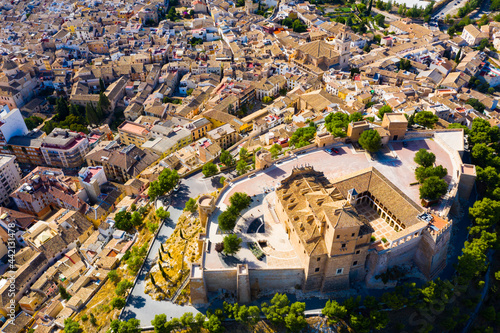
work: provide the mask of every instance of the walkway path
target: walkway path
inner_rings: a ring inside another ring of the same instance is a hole
[[[216,187],[212,183],[212,179],[203,179],[202,173],[196,173],[185,179],[181,180],[181,185],[179,191],[173,192],[171,200],[171,206],[167,209],[170,213],[170,217],[169,221],[163,224],[152,246],[149,257],[145,261],[143,268],[140,273],[136,284],[131,291],[130,297],[120,319],[125,320],[132,318],[138,318],[141,322],[141,327],[150,326],[150,323],[157,314],[167,314],[168,318],[178,318],[187,312],[192,312],[195,314],[200,311],[191,306],[181,306],[168,301],[157,301],[152,299],[149,295],[144,293],[146,281],[146,277],[152,265],[160,247],[160,244],[166,241],[174,231],[176,222],[182,213],[185,203],[189,198],[197,196],[204,193],[215,191]]]

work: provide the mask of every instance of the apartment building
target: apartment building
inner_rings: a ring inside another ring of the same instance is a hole
[[[69,177],[65,176],[61,169],[41,167],[38,167],[21,180],[21,185],[10,195],[17,206],[19,211],[37,216],[39,218],[43,218],[49,214],[54,208],[65,208],[85,212],[87,205],[84,201],[88,198],[85,190],[77,188],[76,184]]]
[[[99,146],[94,149],[86,156],[86,160],[89,166],[103,166],[106,177],[110,179],[124,183],[137,176],[145,169],[157,160],[159,156],[148,150],[142,150],[133,144],[124,147],[119,145],[115,140],[110,142],[104,142]]]
[[[87,138],[83,133],[79,133],[64,129],[56,128],[46,137],[42,140],[41,151],[47,165],[55,167],[66,168],[73,168],[80,167],[84,160],[85,156],[89,149],[89,142]]]
[[[12,137],[16,136],[25,135],[28,133],[28,129],[25,123],[22,115],[19,109],[14,109],[10,110],[8,106],[4,105],[0,111],[0,148],[1,146],[0,153],[9,154],[13,153],[6,148],[7,143]]]
[[[0,204],[6,204],[10,201],[9,194],[19,186],[21,179],[20,171],[18,166],[16,162],[15,163],[16,158],[11,155],[0,154]]]
[[[125,145],[129,145],[133,144],[137,146],[140,146],[146,142],[151,137],[150,130],[144,125],[136,123],[129,121],[124,121],[118,128],[121,143]]]
[[[185,128],[191,131],[192,136],[192,140],[193,142],[205,136],[206,133],[212,129],[212,123],[208,120],[205,118],[199,118],[190,123],[185,126]]]
[[[236,143],[238,139],[238,134],[234,128],[230,124],[226,124],[207,132],[207,138],[211,139],[211,140],[219,145],[222,149],[226,149]]]
[[[45,132],[37,130],[33,130],[26,135],[16,136],[12,137],[8,142],[8,146],[10,150],[10,154],[14,154],[16,157],[18,163],[24,163],[39,166],[46,164],[44,157],[41,151],[41,147],[43,140],[46,136]]]

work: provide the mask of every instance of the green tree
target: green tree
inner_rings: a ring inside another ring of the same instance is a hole
[[[58,98],[60,99],[57,99],[55,107],[55,111],[57,116],[57,120],[60,121],[62,121],[66,119],[66,118],[69,114],[69,109],[67,101],[62,97]]]
[[[44,120],[41,118],[34,115],[24,119],[26,125],[29,131],[30,130],[31,130],[42,124]]]
[[[116,214],[114,219],[115,221],[115,227],[120,230],[128,231],[129,230],[134,226],[131,220],[131,213],[127,211],[121,211]]]
[[[395,292],[387,292],[382,295],[382,302],[386,304],[390,309],[397,310],[401,309],[408,304],[408,299],[399,294]]]
[[[419,190],[421,199],[437,200],[438,199],[447,192],[448,184],[443,180],[436,176],[432,176],[424,180]]]
[[[224,237],[223,242],[224,246],[224,250],[223,250],[226,255],[233,255],[237,253],[240,250],[241,246],[242,239],[240,238],[235,234],[229,234]]]
[[[432,152],[428,152],[426,149],[422,148],[415,154],[414,161],[421,166],[425,168],[432,166],[435,163],[436,157]]]
[[[488,166],[488,165],[495,164],[494,162],[496,159],[495,154],[496,156],[496,152],[489,144],[483,143],[478,143],[473,146],[471,153],[473,160],[479,167],[484,168]]]
[[[105,92],[106,88],[103,80],[101,79],[103,78],[99,78],[100,92],[103,92],[101,93]]]
[[[131,288],[133,285],[133,283],[126,279],[122,279],[117,285],[115,289],[115,294],[118,296],[123,296],[126,294],[127,290]]]
[[[450,123],[447,128],[450,129],[457,129],[461,128],[463,129],[465,134],[468,134],[469,132],[469,131],[468,127],[459,123]]]
[[[238,175],[242,175],[249,171],[249,167],[246,161],[244,160],[239,160],[237,164],[236,165],[236,169],[238,173]]]
[[[169,333],[169,332],[166,328],[167,318],[165,314],[158,314],[160,315],[155,315],[155,317],[151,322],[152,327],[153,325],[154,331],[156,333]]]
[[[364,117],[362,113],[360,112],[353,112],[349,117],[349,122],[356,122],[364,120]]]
[[[180,178],[176,170],[172,170],[165,167],[159,176],[157,181],[153,181],[150,185],[148,192],[149,197],[153,200],[171,190],[177,185]]]
[[[469,99],[465,102],[474,108],[474,109],[481,113],[483,113],[486,107],[485,105],[478,100],[474,98],[471,98]]]
[[[462,49],[461,47],[456,55],[455,60],[455,61],[458,65],[460,63],[462,51]]]
[[[64,287],[65,286],[59,285],[59,293],[61,297],[62,298],[66,300],[68,300],[72,297],[71,296]]]
[[[218,169],[216,165],[210,162],[206,163],[205,163],[203,167],[202,172],[205,177],[210,177],[218,173]]]
[[[113,320],[110,325],[111,332],[114,333],[140,333],[141,331],[140,324],[140,320],[133,318],[132,318],[127,321],[121,321],[118,319]]]
[[[142,224],[142,218],[141,213],[140,215],[138,211],[136,211],[131,214],[131,218],[130,221],[134,227],[136,227]]]
[[[307,26],[304,24],[298,19],[297,19],[293,21],[292,28],[294,32],[301,33],[307,31]]]
[[[220,333],[224,331],[224,327],[223,327],[220,319],[214,314],[210,315],[207,322],[206,320],[203,326],[206,329],[211,333]]]
[[[219,228],[223,231],[229,231],[233,230],[236,224],[237,216],[232,212],[233,211],[227,210],[223,212],[218,216],[218,220]]]
[[[382,330],[388,325],[389,321],[389,320],[388,316],[386,312],[376,311],[370,311],[369,316],[370,321],[371,323],[371,327],[378,331]]]
[[[224,165],[229,166],[233,166],[235,163],[235,161],[232,155],[227,151],[223,149],[222,151],[221,149],[220,160]]]
[[[369,318],[365,317],[361,314],[351,314],[350,317],[350,325],[356,332],[363,333],[367,333],[369,332],[371,327],[371,323]]]
[[[440,178],[444,178],[447,174],[447,169],[440,165],[436,167],[423,167],[421,166],[416,168],[415,173],[416,179],[421,183],[423,183],[425,179],[426,179],[432,176],[436,176]]]
[[[276,143],[270,148],[270,152],[272,156],[272,158],[276,159],[278,155],[281,154],[282,150],[282,146],[281,145]]]
[[[459,284],[466,284],[475,277],[487,269],[487,259],[486,252],[491,246],[497,242],[497,237],[495,233],[489,233],[483,230],[480,238],[475,238],[471,241],[466,241],[461,256],[459,256],[456,269],[459,276]]]
[[[298,315],[294,313],[289,313],[285,318],[285,326],[289,331],[294,332],[298,332],[303,330],[307,325],[307,323],[304,316],[302,315]]]
[[[194,324],[195,322],[193,314],[190,312],[186,312],[180,317],[180,321],[183,327],[190,329]]]
[[[67,333],[83,333],[83,331],[79,323],[75,321],[71,318],[68,318],[64,320],[64,332]]]
[[[111,104],[108,98],[105,94],[104,92],[100,92],[99,96],[98,107],[102,108],[103,111],[109,111]]]
[[[379,133],[375,130],[369,129],[371,130],[366,130],[361,134],[359,139],[358,141],[361,146],[366,150],[373,153],[378,151],[381,147],[381,139]]]
[[[155,211],[157,217],[162,220],[166,219],[170,217],[170,212],[166,211],[162,206]]]
[[[469,215],[473,220],[475,225],[471,229],[471,233],[479,233],[484,230],[496,225],[499,220],[500,222],[500,201],[493,200],[487,197],[475,202],[473,206],[469,208]]]
[[[111,307],[112,305],[113,309],[122,309],[126,304],[126,302],[124,298],[118,297],[114,297],[111,302]]]
[[[478,143],[485,143],[487,144],[493,142],[497,142],[500,138],[500,129],[496,126],[492,127],[488,121],[484,119],[478,117],[473,120],[472,127],[469,133],[470,134],[469,138],[470,142],[474,145]]]
[[[384,22],[385,20],[385,16],[381,14],[377,14],[374,18],[374,20],[378,26],[384,28],[385,26]]]
[[[247,160],[249,156],[248,151],[246,148],[242,147],[239,152],[240,161],[241,160]]]
[[[286,294],[282,294],[276,293],[272,299],[269,306],[265,303],[262,304],[262,311],[268,320],[275,325],[280,326],[285,325],[285,318],[290,310],[290,303]]]
[[[405,71],[410,70],[412,66],[411,63],[411,61],[409,59],[401,58],[399,64],[399,69]]]
[[[388,105],[384,105],[379,109],[378,114],[377,114],[380,119],[383,119],[385,113],[389,113],[393,112],[392,108]]]
[[[187,96],[190,96],[194,90],[193,88],[188,88],[186,92]]]
[[[344,306],[339,304],[337,301],[333,300],[328,300],[324,308],[322,310],[322,314],[326,316],[330,325],[332,325],[338,323],[341,319],[345,318],[347,314],[347,310]]]
[[[108,272],[107,276],[111,282],[112,281],[115,285],[116,284],[120,281],[120,278],[116,270],[112,270]]]
[[[273,98],[272,100],[272,97],[266,96],[264,96],[262,100],[263,103],[267,104],[271,102],[272,102]]]
[[[231,206],[233,206],[239,211],[241,211],[249,207],[250,204],[252,200],[246,193],[242,192],[236,192],[229,198]]]
[[[249,324],[253,326],[257,324],[260,319],[261,310],[260,309],[258,306],[250,306],[248,310],[249,314]],[[499,279],[500,281],[500,278]]]
[[[431,128],[437,123],[439,119],[438,116],[429,111],[421,111],[416,114],[415,118],[415,122],[427,128]]]
[[[188,211],[192,213],[194,213],[197,209],[198,207],[195,199],[194,198],[190,198],[186,203],[185,206],[184,211]]]
[[[300,148],[310,144],[310,140],[312,140],[313,139],[316,133],[316,127],[307,126],[305,127],[299,128],[295,131],[290,139],[290,145],[296,146],[294,147],[296,148]]]

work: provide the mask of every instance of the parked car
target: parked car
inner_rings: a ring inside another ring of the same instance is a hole
[[[403,147],[408,147],[408,143],[405,141],[403,141]]]
[[[332,148],[332,150],[335,154],[339,154],[339,150],[336,148]]]

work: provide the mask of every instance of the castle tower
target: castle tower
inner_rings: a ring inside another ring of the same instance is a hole
[[[206,224],[208,220],[208,218],[215,208],[215,200],[213,196],[209,195],[201,195],[197,202],[198,206],[198,211],[200,219],[201,224],[203,228],[206,228]]]
[[[252,0],[245,0],[245,11],[248,15],[251,14],[255,12],[257,7],[258,7],[258,4],[254,4]]]
[[[476,170],[474,165],[468,164],[463,164],[459,167],[461,167],[461,171],[459,181],[458,193],[461,200],[468,200],[471,192],[474,186],[476,178]]]
[[[358,195],[357,190],[356,192],[355,188],[353,188],[349,190],[347,196],[347,202],[348,200],[350,204],[353,205],[356,203]]]
[[[192,305],[201,304],[205,304],[208,302],[207,297],[207,290],[203,274],[203,268],[198,264],[192,264],[190,275],[190,279],[189,283],[190,287],[190,296]]]
[[[244,304],[251,302],[251,296],[250,285],[248,265],[246,264],[237,264],[237,293],[238,303]]]
[[[271,153],[269,151],[261,149],[255,153],[255,170],[261,170],[266,168],[272,165],[273,164],[272,159]]]
[[[350,49],[350,45],[351,41],[348,29],[344,25],[340,30],[336,37],[334,42],[336,47],[336,49],[339,54],[339,68],[347,68],[349,64],[349,59],[351,54]]]

